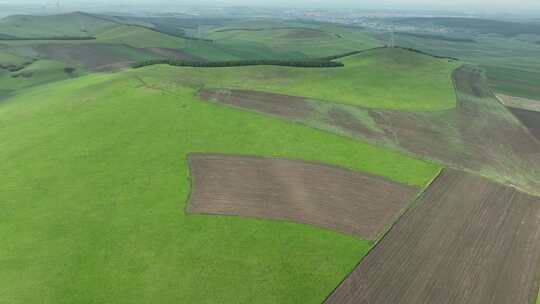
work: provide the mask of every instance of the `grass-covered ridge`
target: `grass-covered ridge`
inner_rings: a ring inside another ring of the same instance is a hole
[[[455,108],[455,95],[451,79],[451,73],[458,63],[398,48],[383,48],[368,51],[337,60],[345,65],[341,68],[320,68],[305,69],[293,67],[258,66],[211,69],[198,68],[157,66],[144,68],[140,73],[162,77],[162,81],[168,81],[197,86],[203,86],[213,88],[235,88],[257,90],[314,98],[335,102],[375,108],[428,111]]]
[[[251,22],[241,27],[229,27],[219,28],[208,33],[205,37],[226,45],[264,46],[270,49],[288,59],[315,58],[322,57],[363,49],[367,49],[380,46],[380,43],[375,39],[360,31],[340,27],[316,25],[309,27],[305,25],[281,25],[269,26],[263,22]]]
[[[185,216],[183,211],[190,187],[186,158],[189,152],[210,152],[275,156],[324,162],[369,172],[414,185],[425,185],[440,169],[435,165],[353,140],[279,120],[198,101],[194,96],[197,89],[164,83],[151,77],[137,74],[136,70],[117,74],[97,74],[29,89],[0,104],[0,159],[9,160],[0,163],[1,177],[0,206],[3,213],[0,237],[3,241],[0,259],[2,296],[10,299],[10,303],[80,303],[89,301],[143,303],[234,303],[255,301],[259,303],[319,303],[370,249],[371,243],[314,227],[269,221],[211,216]]]
[[[92,36],[102,31],[116,26],[117,24],[103,20],[98,19],[83,13],[68,13],[70,14],[37,16],[27,15],[15,15],[0,19],[0,34],[8,36],[32,38],[37,37],[65,36],[80,37]]]

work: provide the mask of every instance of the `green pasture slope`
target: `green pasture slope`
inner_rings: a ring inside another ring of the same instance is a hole
[[[273,27],[263,27],[268,25],[260,22],[261,27],[257,27],[258,23],[253,22],[242,27],[227,27],[214,29],[207,34],[205,38],[211,39],[221,44],[231,47],[240,45],[249,46],[255,49],[260,48],[264,48],[273,52],[274,56],[279,55],[281,59],[296,59],[326,57],[327,56],[376,47],[381,45],[376,39],[358,30],[343,28],[343,27],[323,25],[310,27],[297,25],[293,26],[287,26],[287,24],[278,24]],[[271,58],[272,54],[265,54],[267,58]]]
[[[196,41],[166,34],[140,25],[136,26],[123,24],[83,13],[72,13],[71,14],[40,16],[12,16],[0,19],[0,35],[12,36],[29,38],[36,37],[36,39],[42,38],[91,36],[97,38],[93,40],[79,40],[75,41],[65,40],[42,40],[2,41],[2,47],[8,49],[22,48],[28,50],[37,45],[56,45],[60,48],[66,43],[79,44],[122,44],[137,48],[144,48],[155,47],[180,49],[201,58],[209,60],[233,60],[242,58],[241,47],[229,48],[206,41]],[[35,56],[39,56],[39,52],[34,52]]]
[[[0,48],[0,66],[9,65],[15,65],[17,66],[22,64],[28,62],[29,59],[23,56],[19,56],[12,53],[8,52],[5,51]]]
[[[0,302],[15,303],[240,303],[319,303],[368,251],[372,243],[349,236],[305,225],[224,216],[185,216],[184,209],[190,189],[186,155],[191,152],[211,152],[274,156],[325,162],[368,172],[409,184],[423,186],[438,172],[439,166],[391,151],[346,138],[280,120],[199,101],[195,96],[198,86],[162,81],[173,74],[180,81],[187,71],[162,66],[157,69],[130,70],[114,74],[94,74],[22,90],[15,96],[0,103],[0,182],[1,238],[0,257]]]
[[[345,66],[340,68],[313,68],[305,69],[290,67],[267,66],[263,67],[203,68],[173,68],[162,65],[149,67],[142,72],[164,77],[163,81],[185,83],[213,88],[234,88],[258,90],[321,99],[335,102],[375,108],[428,111],[448,109],[455,107],[456,98],[451,79],[451,72],[459,63],[449,61],[445,59],[439,59],[402,49],[384,48],[369,51],[341,59]]]
[[[65,68],[69,68],[73,67],[62,62],[50,60],[37,60],[19,71],[10,72],[6,70],[0,69],[0,101],[8,96],[17,92],[22,89],[71,78],[86,74],[87,72],[83,69],[76,69],[71,73],[66,72]]]
[[[41,16],[21,15],[15,15],[0,19],[0,34],[11,36],[27,38],[38,37],[61,37],[65,36],[74,37],[81,37],[92,36],[102,31],[116,26],[118,24],[95,18],[89,15],[81,13],[69,13],[71,14]]]
[[[474,39],[475,43],[454,41],[449,41],[401,35],[396,35],[396,43],[402,46],[415,48],[439,55],[457,57],[464,61],[479,65],[486,70],[492,88],[498,92],[510,95],[535,99],[540,99],[540,44],[533,43],[540,33],[540,25],[533,26],[529,24],[501,21],[478,19],[472,19],[465,23],[462,19],[433,18],[432,22],[436,21],[447,28],[451,32],[463,38]],[[423,26],[426,18],[420,18],[420,22],[414,18],[407,18],[400,21],[410,25]],[[387,35],[383,35],[381,40],[385,41],[388,39]]]

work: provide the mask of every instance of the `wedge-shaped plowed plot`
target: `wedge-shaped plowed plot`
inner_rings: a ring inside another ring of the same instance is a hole
[[[509,108],[514,115],[530,130],[531,134],[535,136],[540,141],[540,112],[534,111],[515,108]]]
[[[437,303],[515,304],[536,303],[539,280],[538,276],[540,251],[540,199],[517,191],[513,188],[493,183],[483,178],[452,170],[446,170],[419,199],[416,205],[408,211],[350,275],[329,297],[325,303],[368,303],[372,304],[401,303]]]
[[[378,177],[331,166],[283,159],[200,154],[191,154],[189,160],[193,181],[192,192],[187,212],[195,213],[231,215],[288,220],[295,222],[314,225],[356,235],[364,239],[376,239],[384,230],[414,198],[419,189],[382,179]]]

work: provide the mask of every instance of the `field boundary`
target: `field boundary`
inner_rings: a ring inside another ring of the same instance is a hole
[[[453,169],[445,169],[416,200],[414,205],[399,220],[383,239],[375,244],[356,267],[329,295],[322,303],[396,303],[399,298],[405,303],[415,303],[420,299],[430,303],[438,303],[441,297],[460,303],[466,299],[476,299],[476,303],[508,303],[516,296],[520,299],[519,303],[532,303],[533,292],[536,301],[539,282],[539,257],[540,239],[538,226],[540,210],[538,204],[540,197],[528,194],[513,187],[495,183],[484,177]],[[479,277],[472,288],[468,285],[468,279]],[[501,263],[501,269],[493,268],[495,262]],[[466,188],[477,188],[469,194]],[[525,267],[528,271],[520,272]]]
[[[347,280],[360,265],[365,257],[369,255],[370,252],[374,250],[379,243],[386,237],[391,230],[394,225],[416,206],[422,196],[441,175],[447,168],[441,168],[435,176],[427,184],[422,190],[418,192],[416,196],[402,211],[394,220],[393,222],[389,224],[383,234],[379,238],[374,241],[373,245],[367,252],[358,262],[346,275],[336,286],[325,298],[321,303],[325,303],[329,298],[341,285],[345,280]]]

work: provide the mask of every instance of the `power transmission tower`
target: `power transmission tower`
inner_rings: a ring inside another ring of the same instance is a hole
[[[393,23],[391,27],[390,39],[388,45],[389,48],[394,48],[395,46],[395,34],[394,36],[395,30]]]

